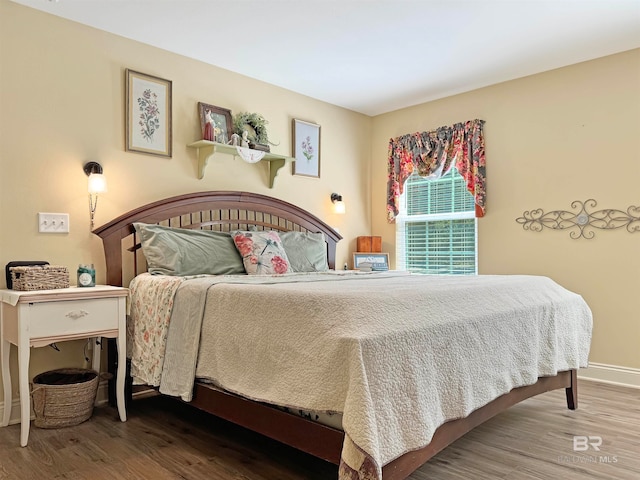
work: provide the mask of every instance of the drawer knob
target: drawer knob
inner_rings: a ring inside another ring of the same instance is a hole
[[[78,311],[73,311],[66,314],[66,317],[76,320],[85,316],[89,315],[88,311],[80,310]]]

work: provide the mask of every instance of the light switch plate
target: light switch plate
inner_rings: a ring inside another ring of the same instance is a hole
[[[69,233],[69,213],[44,213],[40,212],[38,215],[38,231],[41,233]]]

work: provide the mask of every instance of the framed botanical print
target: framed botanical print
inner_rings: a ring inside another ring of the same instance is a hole
[[[296,119],[293,119],[293,140],[295,161],[293,163],[293,174],[319,178],[320,176],[320,125]]]
[[[172,81],[126,69],[126,93],[125,150],[135,152],[166,157],[172,157]]]

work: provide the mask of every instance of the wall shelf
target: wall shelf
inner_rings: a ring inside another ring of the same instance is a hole
[[[203,180],[205,169],[211,157],[217,153],[221,153],[231,155],[237,157],[238,153],[235,146],[204,140],[200,140],[186,145],[197,150],[198,164],[198,178]],[[292,157],[285,156],[267,152],[260,162],[268,162],[269,176],[269,188],[273,188],[274,182],[279,170],[288,162],[293,161]]]

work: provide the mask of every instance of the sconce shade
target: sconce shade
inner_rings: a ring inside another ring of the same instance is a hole
[[[332,193],[331,196],[331,200],[334,204],[334,212],[337,214],[345,214],[346,212],[346,208],[344,203],[342,199],[342,196],[336,193]]]
[[[98,194],[106,192],[107,190],[106,178],[103,174],[102,166],[96,162],[87,162],[83,167],[84,172],[88,177],[89,206],[90,212],[90,225],[92,230],[94,226],[94,218],[98,200]]]
[[[103,193],[107,191],[106,177],[102,174],[93,173],[89,175],[88,182],[88,192],[92,194]]]
[[[91,194],[96,194],[106,192],[107,190],[106,178],[103,174],[103,168],[99,163],[95,162],[88,162],[83,166],[83,170],[88,177],[88,192]]]

